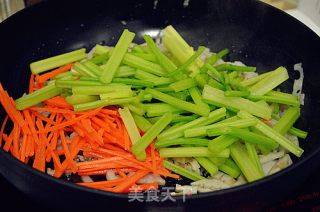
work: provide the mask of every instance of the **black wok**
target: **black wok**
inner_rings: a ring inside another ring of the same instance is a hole
[[[293,65],[302,62],[305,76],[303,91],[306,95],[301,117],[296,126],[309,132],[308,138],[300,143],[306,152],[291,167],[264,179],[242,186],[220,191],[188,196],[184,203],[180,196],[173,201],[142,203],[137,201],[129,203],[127,194],[117,194],[85,188],[60,179],[56,179],[23,164],[1,149],[0,154],[0,173],[17,188],[32,198],[51,207],[79,209],[112,209],[119,210],[128,208],[140,210],[203,210],[214,209],[227,210],[252,209],[257,210],[281,198],[299,186],[320,163],[320,145],[318,141],[320,134],[319,122],[320,114],[320,75],[319,66],[320,38],[303,24],[283,12],[259,2],[251,0],[191,0],[188,6],[184,6],[182,1],[120,0],[116,1],[96,0],[87,1],[77,0],[52,0],[35,5],[12,16],[0,25],[1,67],[0,81],[14,98],[21,96],[27,89],[29,74],[28,63],[47,57],[84,47],[90,49],[97,43],[114,45],[125,27],[136,33],[135,43],[143,42],[143,34],[153,32],[154,37],[160,29],[171,24],[177,29],[190,45],[195,47],[203,45],[217,51],[228,48],[232,51],[227,60],[239,60],[248,65],[256,66],[259,73],[272,70],[282,65],[288,68],[290,78],[281,89],[291,92],[293,81],[297,74],[293,69]],[[5,113],[1,110],[1,121],[4,117]]]

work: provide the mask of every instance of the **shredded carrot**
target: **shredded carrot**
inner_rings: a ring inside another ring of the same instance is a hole
[[[71,69],[74,65],[74,63],[72,63],[67,65],[66,65],[51,71],[41,75],[37,75],[36,80],[37,82],[42,83],[61,73],[65,72]]]
[[[34,76],[35,75],[31,74],[29,82],[29,93],[32,93],[34,90],[35,84],[34,80]]]
[[[139,180],[143,177],[149,173],[149,171],[144,170],[140,170],[135,173],[135,174],[130,177],[126,178],[126,180],[120,183],[115,187],[114,187],[113,191],[118,193],[122,193],[126,190],[128,189]]]
[[[2,139],[5,127],[8,120],[8,115],[7,115],[4,120],[1,127],[0,134],[0,148],[2,145]]]

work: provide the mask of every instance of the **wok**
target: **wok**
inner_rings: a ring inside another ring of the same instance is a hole
[[[116,1],[96,0],[87,1],[79,0],[54,0],[37,4],[14,15],[0,24],[1,68],[0,80],[2,84],[15,99],[26,91],[30,73],[28,67],[31,62],[58,54],[84,47],[91,49],[96,43],[114,45],[125,27],[136,33],[135,43],[143,43],[143,33],[151,34],[154,38],[161,28],[171,24],[176,28],[190,45],[196,47],[203,45],[216,52],[228,47],[231,51],[227,59],[231,61],[238,60],[250,66],[256,66],[260,73],[274,69],[282,65],[288,69],[290,78],[281,88],[291,93],[293,81],[298,75],[293,69],[293,64],[302,63],[305,75],[303,91],[306,95],[301,117],[295,126],[309,132],[307,139],[300,142],[305,151],[301,158],[295,160],[292,166],[271,176],[246,185],[224,190],[189,196],[183,201],[183,197],[175,197],[175,201],[155,202],[128,202],[127,194],[117,194],[81,187],[61,179],[56,179],[23,164],[1,149],[0,154],[0,173],[17,188],[31,198],[51,207],[67,209],[135,209],[140,211],[147,210],[206,210],[210,209],[229,210],[258,210],[283,197],[302,183],[319,164],[320,158],[320,146],[318,141],[320,130],[318,123],[320,116],[320,77],[319,66],[320,38],[303,24],[281,11],[255,0],[191,0],[187,6],[185,1],[120,0]],[[6,114],[1,108],[1,121]]]

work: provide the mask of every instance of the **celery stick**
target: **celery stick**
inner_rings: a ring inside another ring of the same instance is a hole
[[[142,159],[141,154],[146,151],[145,150],[149,144],[153,141],[164,128],[171,122],[172,118],[172,114],[170,113],[166,113],[143,135],[139,141],[132,146],[131,150],[133,154],[141,160]]]
[[[145,80],[151,79],[154,78],[160,78],[156,75],[139,69],[137,69],[135,74],[134,77],[138,79]]]
[[[273,103],[273,112],[271,113],[275,114],[279,114],[279,103]]]
[[[171,96],[181,100],[186,101],[189,96],[189,94],[187,90],[182,90],[184,91],[176,92],[168,92],[167,94]]]
[[[124,65],[120,65],[116,72],[114,77],[118,77],[116,78],[123,77],[131,77],[135,75],[136,73],[136,72],[135,68],[129,67],[131,66]]]
[[[124,107],[123,109],[119,108],[118,112],[119,112],[121,118],[128,132],[130,139],[132,143],[133,144],[134,144],[139,141],[141,137],[138,129],[136,125],[135,121],[130,112],[128,107]]]
[[[249,90],[251,93],[251,95],[263,95],[267,93],[276,87],[289,78],[286,68],[285,68],[281,66],[282,67],[280,67],[272,72],[272,74],[271,74],[260,81],[256,83],[256,84],[249,88]]]
[[[146,42],[149,48],[155,56],[158,62],[168,73],[172,72],[177,68],[173,62],[161,52],[157,46],[149,35],[144,35],[144,39]]]
[[[151,128],[152,124],[146,119],[144,117],[137,114],[133,112],[132,115],[134,119],[137,126],[144,132],[145,132]]]
[[[92,81],[99,82],[98,78],[91,77],[85,76],[80,76],[80,79],[78,80],[83,81]],[[65,80],[64,77],[63,80]]]
[[[292,127],[291,127],[288,132],[289,133],[298,137],[304,139],[306,138],[308,133],[299,129]]]
[[[60,79],[55,81],[55,86],[58,88],[72,88],[78,86],[86,86],[86,87],[90,86],[103,85],[101,82],[95,81],[89,81],[73,80],[64,80]]]
[[[169,92],[173,92],[175,91],[171,88],[167,86],[158,86],[154,88],[156,90],[160,92],[169,93]]]
[[[247,72],[254,72],[256,71],[256,67],[243,66],[239,66],[231,64],[221,64],[213,67],[218,71],[230,71]]]
[[[84,48],[70,52],[62,54],[52,57],[37,61],[30,64],[30,67],[32,74],[38,74],[55,68],[81,60],[87,57],[87,54],[85,53],[86,49]]]
[[[212,161],[207,158],[203,157],[197,157],[195,158],[200,165],[212,176],[216,175],[218,172],[218,168]]]
[[[224,94],[225,97],[245,97],[250,95],[250,92],[248,91],[225,91]]]
[[[218,89],[212,87],[208,85],[206,85],[203,90],[203,99],[207,101],[207,103],[212,104],[219,107],[225,107],[230,110],[235,111],[243,110],[248,112],[256,116],[263,118],[267,120],[270,119],[271,115],[270,111],[266,111],[264,107],[256,103],[241,97],[226,97],[224,96],[224,92]]]
[[[96,75],[96,73],[89,69],[82,63],[76,62],[74,65],[73,69],[79,73],[81,77],[82,76],[87,76],[95,78],[96,78],[100,75]]]
[[[258,76],[245,80],[241,81],[239,84],[240,86],[245,87],[252,85],[260,81],[273,73],[271,70],[270,72],[262,73],[264,74],[259,74]]]
[[[64,72],[57,75],[51,78],[51,80],[55,80],[60,79],[67,77],[73,77],[71,72],[69,71],[65,72]]]
[[[206,178],[188,170],[182,167],[176,165],[166,160],[163,161],[163,166],[167,169],[168,169],[180,175],[190,179],[194,181],[196,181],[206,179]]]
[[[264,95],[268,96],[277,97],[281,98],[290,99],[294,101],[294,100],[298,100],[298,97],[295,95],[287,93],[285,93],[278,91],[270,90],[272,91],[270,91]]]
[[[300,157],[304,151],[303,149],[293,143],[285,137],[278,132],[267,125],[261,121],[250,114],[244,111],[239,111],[238,114],[239,117],[244,118],[252,118],[256,119],[257,123],[253,128],[254,128],[265,135],[272,139],[278,143],[283,147],[298,157]]]
[[[251,182],[262,178],[265,176],[261,175],[261,174],[258,169],[249,157],[248,153],[244,148],[238,141],[230,146],[231,156],[238,166],[246,178],[248,182]]]
[[[176,113],[173,117],[171,124],[172,123],[188,122],[190,122],[198,118],[199,116],[195,114],[188,116],[177,114]],[[183,134],[182,135],[183,137]]]
[[[125,98],[132,97],[133,95],[133,91],[130,89],[126,89],[128,90],[120,90],[116,92],[112,92],[108,93],[100,94],[100,99],[114,99]]]
[[[209,78],[208,82],[208,86],[209,85],[212,87],[222,90],[224,90],[224,86],[216,80],[213,78]]]
[[[102,71],[102,68],[101,70],[100,66],[97,65],[91,61],[86,61],[82,63],[84,66],[97,76],[97,77],[101,75]]]
[[[138,69],[154,74],[158,76],[163,76],[167,75],[167,73],[159,64],[148,61],[136,56],[129,53],[126,53],[123,59],[123,64],[130,66],[134,68]]]
[[[205,103],[202,99],[202,95],[199,89],[197,88],[199,87],[191,87],[193,88],[189,88],[188,90],[190,94],[191,97],[196,105],[200,105],[200,106],[209,108],[210,111],[209,105]]]
[[[97,56],[95,55],[100,55],[108,53],[110,50],[110,49],[104,46],[97,44],[95,46],[94,55]]]
[[[183,132],[186,130],[196,126],[201,126],[213,123],[219,120],[224,117],[225,117],[226,113],[226,109],[224,108],[220,108],[209,113],[208,117],[200,117],[179,127],[172,130],[167,130],[167,131],[162,133],[158,136],[158,140],[163,140],[168,138],[177,137],[183,136]]]
[[[89,61],[95,64],[96,65],[101,65],[103,64],[109,59],[110,55],[109,53],[112,51],[108,51],[110,52],[106,53],[96,56],[91,59],[86,61],[86,62],[90,62]]]
[[[245,145],[247,149],[249,157],[255,165],[259,171],[262,176],[265,176],[264,171],[263,171],[261,163],[259,158],[254,144],[247,142],[245,142]]]
[[[220,122],[213,124],[205,126],[200,126],[189,129],[186,129],[184,132],[184,137],[191,137],[206,136],[207,134],[207,130],[209,129],[213,129],[226,127],[230,126],[233,127],[237,127],[241,128],[248,127],[256,125],[256,120],[251,118],[246,118],[248,119],[243,119],[230,121],[226,122]],[[234,119],[233,116],[232,119]]]
[[[229,49],[225,49],[216,54],[212,54],[208,59],[205,64],[204,67],[203,65],[201,68],[202,71],[206,64],[207,65],[213,65],[220,59],[224,56],[228,54],[230,52]]]
[[[151,104],[146,103],[144,105],[146,109],[147,117],[161,116],[165,113],[169,112],[174,113],[181,113],[186,112],[185,110],[181,110],[181,109],[170,105],[165,103],[149,103]]]
[[[136,56],[148,61],[153,62],[157,62],[157,60],[154,54],[148,53],[139,53],[131,52],[132,55]]]
[[[129,78],[113,78],[112,81],[114,83],[120,83],[130,85],[136,86],[149,87],[153,87],[154,85],[154,83],[152,82],[141,80]]]
[[[72,95],[65,97],[65,99],[68,103],[72,105],[81,104],[94,101],[99,100],[99,96],[93,95],[88,95],[76,94],[72,94]]]
[[[220,82],[220,83],[224,85],[225,83],[225,79],[224,79],[222,74],[215,69],[215,68],[208,64],[207,64],[203,67],[206,68],[208,71],[209,75],[217,77]]]
[[[224,164],[226,162],[227,158],[215,157],[208,157],[209,160],[213,162],[217,167],[218,165],[218,168]]]
[[[135,34],[125,29],[122,34],[115,47],[113,52],[112,53],[110,58],[107,62],[105,66],[103,66],[103,71],[100,77],[100,81],[104,83],[109,83],[112,81],[115,74],[120,64],[130,45],[135,35]]]
[[[164,102],[181,109],[203,116],[208,116],[208,115],[210,111],[197,105],[193,104],[189,102],[183,101],[166,94],[158,91],[154,89],[146,88],[146,92],[150,93],[154,99],[157,99]]]
[[[241,174],[241,170],[238,167],[232,160],[228,158],[229,159],[226,159],[225,163],[224,163],[218,167],[219,170],[223,172],[236,179]]]
[[[246,129],[242,129],[234,127],[224,127],[223,129],[225,132],[225,134],[230,135],[254,144],[257,144],[265,146],[268,148],[274,149],[278,147],[280,145],[277,143],[272,139],[262,135],[260,135],[256,133],[250,132],[250,131]],[[208,136],[211,136],[211,132],[215,133],[213,132],[217,129],[209,129],[207,132]]]
[[[220,136],[215,138],[208,143],[208,148],[211,153],[215,156],[219,154],[222,151],[231,145],[235,142],[239,140],[239,138],[228,135],[222,135]]]
[[[72,93],[74,94],[93,95],[99,95],[101,94],[115,92],[115,93],[121,91],[131,90],[131,86],[127,85],[114,85],[110,84],[108,85],[99,85],[81,86],[76,86],[72,87]]]
[[[133,103],[131,104],[125,104],[122,106],[127,107],[128,107],[130,111],[135,113],[141,116],[142,116],[146,113],[146,109],[144,105],[141,103]]]
[[[15,100],[15,108],[18,110],[22,110],[42,102],[53,97],[57,96],[61,91],[61,89],[57,88],[54,83],[52,83],[31,93],[19,98]]]
[[[202,46],[200,46],[198,50],[191,56],[180,66],[173,72],[168,75],[168,76],[175,77],[177,79],[175,76],[179,76],[179,73],[183,71],[189,67],[204,51],[206,48]],[[194,77],[196,73],[191,73],[190,77]]]
[[[207,147],[173,147],[169,148],[163,148],[159,149],[159,151],[160,157],[164,158],[183,157],[209,157],[213,156],[211,152],[209,151]],[[230,153],[230,151],[227,147],[227,149],[225,149],[215,156],[216,157],[228,158]]]
[[[208,75],[200,73],[198,73],[194,75],[194,78],[196,82],[199,86],[203,88],[207,83],[208,79]]]
[[[285,113],[278,121],[273,128],[276,131],[283,135],[285,135],[293,125],[300,116],[300,108],[296,107],[290,107]]]
[[[90,102],[81,104],[74,105],[74,110],[77,111],[82,111],[86,110],[93,109],[100,107],[111,105],[118,105],[122,104],[131,103],[135,100],[135,97],[128,97],[130,98],[112,99],[104,99]]]
[[[144,48],[140,48],[142,47],[137,44],[135,44],[132,48],[132,52],[141,53],[147,53],[142,49]]]
[[[293,106],[300,106],[300,102],[298,100],[294,100],[286,98],[279,97],[275,96],[269,96],[253,95],[249,95],[251,96],[246,96],[247,99],[255,101],[259,100],[263,100],[267,102],[271,102],[276,103],[285,104]]]
[[[169,87],[171,88],[176,92],[182,91],[196,86],[197,85],[195,81],[191,78],[187,78],[187,79],[180,80],[173,83],[168,86]]]
[[[155,146],[157,149],[171,146],[180,145],[191,145],[202,146],[207,147],[210,140],[202,138],[173,138],[175,139],[161,140],[157,140],[159,141],[155,142]]]

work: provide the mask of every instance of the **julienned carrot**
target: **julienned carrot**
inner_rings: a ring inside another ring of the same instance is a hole
[[[29,94],[33,92],[34,90],[35,83],[34,80],[34,76],[35,75],[31,74],[29,82]]]
[[[67,65],[66,65],[51,71],[41,75],[37,75],[37,82],[43,83],[44,82],[59,74],[67,71],[71,69],[74,65],[74,63],[72,63]]]
[[[139,170],[133,175],[127,178],[126,179],[126,180],[120,183],[115,187],[112,190],[113,192],[122,193],[126,190],[128,189],[139,180],[149,173],[150,171],[143,170]]]
[[[54,97],[50,99],[44,101],[44,105],[45,104],[51,107],[55,107],[67,109],[73,109],[73,106],[69,104],[68,103],[65,99],[66,98],[64,98],[60,96],[55,96],[57,97]]]
[[[2,145],[2,138],[4,131],[5,127],[9,117],[7,116],[9,115],[7,115],[4,120],[1,127],[0,134],[0,148]]]

